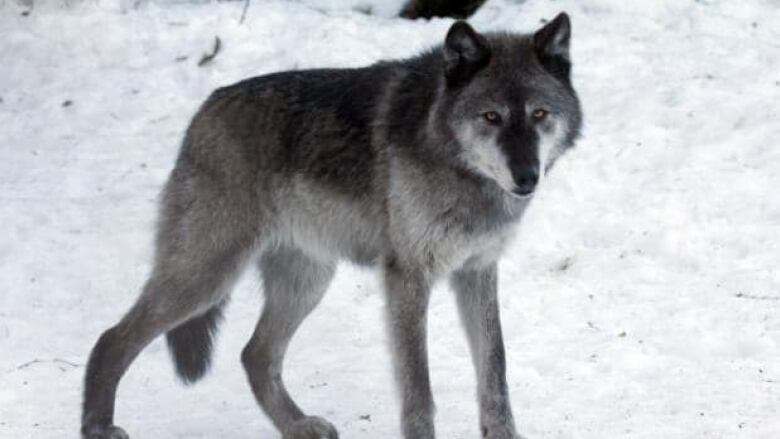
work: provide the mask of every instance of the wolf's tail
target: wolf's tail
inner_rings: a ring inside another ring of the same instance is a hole
[[[166,334],[167,343],[175,364],[176,372],[185,384],[192,384],[204,376],[210,366],[212,346],[219,324],[222,320],[222,310],[225,302],[221,302],[202,314],[186,321]]]

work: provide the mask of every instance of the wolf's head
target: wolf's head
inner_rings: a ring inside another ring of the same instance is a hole
[[[516,196],[527,197],[533,193],[540,178],[563,152],[572,146],[582,124],[579,102],[570,80],[569,43],[572,30],[568,16],[563,13],[531,35],[492,34],[480,35],[463,21],[456,22],[448,32],[442,52],[444,59],[444,80],[434,117],[436,129],[446,132],[456,145],[458,161],[471,171],[491,180],[504,190]]]

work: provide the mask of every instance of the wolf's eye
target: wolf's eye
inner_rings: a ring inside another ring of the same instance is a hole
[[[539,122],[543,120],[549,115],[549,111],[539,108],[541,109],[535,109],[532,114],[532,117],[535,122]]]
[[[501,117],[497,112],[493,111],[489,111],[482,114],[483,117],[488,123],[496,125],[501,123]]]

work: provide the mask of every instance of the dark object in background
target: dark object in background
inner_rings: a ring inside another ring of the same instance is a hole
[[[486,0],[409,0],[401,12],[400,17],[411,19],[424,18],[429,19],[434,16],[439,17],[451,17],[464,19],[470,16],[480,7],[484,4]]]

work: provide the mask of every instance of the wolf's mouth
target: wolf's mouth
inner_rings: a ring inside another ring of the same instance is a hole
[[[528,190],[529,189],[518,188],[514,188],[510,193],[513,197],[523,199],[528,199],[532,197],[535,191],[534,189]]]

